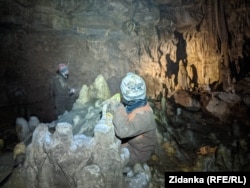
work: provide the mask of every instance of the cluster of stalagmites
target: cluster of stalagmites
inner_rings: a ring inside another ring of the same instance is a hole
[[[51,187],[51,185],[65,187],[83,187],[89,184],[90,186],[94,184],[102,188],[105,184],[111,186],[121,186],[122,180],[122,172],[123,162],[119,154],[119,150],[120,142],[115,139],[113,127],[99,122],[94,131],[94,137],[88,137],[83,134],[75,135],[72,134],[72,125],[65,123],[58,123],[54,133],[49,132],[47,124],[39,124],[33,135],[32,143],[27,148],[27,158],[25,164],[24,163],[30,181],[29,185],[36,187],[38,183],[42,187]],[[39,182],[35,181],[38,178],[44,181]]]

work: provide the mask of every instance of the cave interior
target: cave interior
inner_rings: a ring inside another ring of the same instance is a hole
[[[18,141],[16,130],[16,119],[21,116],[28,121],[30,117],[37,116],[41,124],[52,124],[57,120],[67,120],[73,112],[59,118],[55,113],[52,80],[56,74],[58,63],[65,63],[69,68],[69,83],[76,92],[76,100],[81,97],[81,92],[85,86],[94,93],[101,92],[100,96],[104,96],[105,91],[91,90],[93,84],[98,76],[102,75],[108,86],[111,96],[120,91],[120,81],[129,72],[134,72],[144,78],[147,86],[147,96],[154,111],[157,123],[159,147],[148,163],[152,170],[151,179],[151,186],[163,185],[164,172],[183,171],[250,171],[250,108],[250,2],[246,0],[176,0],[105,0],[101,1],[91,0],[41,0],[0,0],[0,49],[1,69],[0,112],[1,166],[11,162],[5,156],[6,152],[12,154],[14,148]],[[78,176],[68,184],[58,184],[74,187],[82,176]],[[14,175],[12,170],[12,181],[4,182],[4,186],[12,186],[18,172]],[[108,176],[99,179],[99,183],[109,185]],[[27,171],[30,177],[36,172]],[[35,176],[43,177],[46,170],[42,173]],[[52,184],[56,187],[56,178]],[[36,185],[32,179],[29,183]],[[41,187],[49,186],[39,183]]]

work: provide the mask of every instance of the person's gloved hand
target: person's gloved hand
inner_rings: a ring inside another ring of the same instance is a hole
[[[70,96],[71,95],[75,93],[75,89],[73,88],[71,88],[69,92]]]
[[[121,103],[118,101],[114,100],[110,100],[107,107],[107,112],[111,113],[113,116],[114,113],[120,105]]]
[[[121,98],[120,93],[116,93],[116,94],[112,96],[112,97],[108,99],[103,102],[103,105],[107,104],[107,112],[111,112],[109,113],[114,114],[114,112],[118,107],[120,104]]]

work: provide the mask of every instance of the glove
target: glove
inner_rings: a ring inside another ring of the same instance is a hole
[[[113,100],[111,100],[108,104],[107,108],[107,112],[111,113],[113,116],[114,113],[121,104],[120,102]]]
[[[114,112],[118,107],[120,104],[121,99],[120,94],[121,93],[117,93],[110,98],[102,102],[104,103],[101,104],[106,105],[107,105],[107,112],[112,113],[110,114],[114,114]]]
[[[69,92],[70,96],[71,95],[75,93],[75,89],[73,88],[71,88]]]
[[[106,113],[106,118],[112,119],[113,117],[113,115],[109,112]]]

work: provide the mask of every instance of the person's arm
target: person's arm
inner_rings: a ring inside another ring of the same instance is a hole
[[[154,121],[154,117],[152,109],[147,105],[136,109],[128,115],[124,106],[120,105],[114,112],[113,118],[113,122],[115,129],[116,135],[121,138],[133,137],[139,135],[155,128],[156,127],[152,127],[155,125],[153,121]]]

